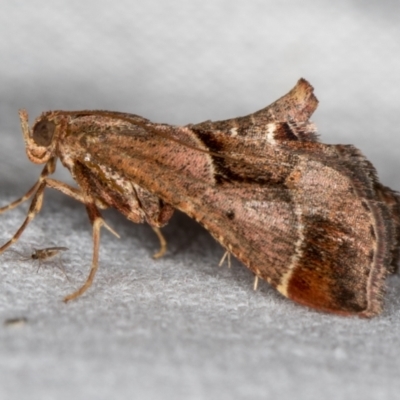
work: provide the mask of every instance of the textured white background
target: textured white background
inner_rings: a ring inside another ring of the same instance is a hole
[[[60,298],[80,285],[86,277],[91,251],[90,227],[83,207],[59,194],[47,192],[42,213],[23,236],[16,249],[27,254],[33,246],[63,245],[70,247],[63,260],[70,281],[52,264],[36,273],[37,266],[8,251],[0,259],[0,321],[16,316],[28,317],[28,323],[22,329],[0,326],[0,399],[108,399],[112,398],[173,399],[393,399],[400,391],[400,278],[391,277],[384,315],[370,321],[341,318],[312,312],[283,299],[264,283],[258,292],[252,292],[252,275],[236,261],[230,269],[216,267],[223,252],[204,230],[182,215],[177,215],[165,230],[171,248],[164,260],[154,261],[150,258],[158,243],[150,228],[131,224],[115,213],[105,213],[109,222],[123,236],[120,241],[106,233],[102,234],[101,267],[93,287],[83,298],[65,306]],[[48,109],[105,109],[135,113],[156,121],[179,124],[234,117],[258,110],[287,92],[301,76],[313,83],[320,105],[313,118],[325,143],[354,143],[373,161],[384,184],[400,190],[399,168],[400,84],[400,3],[396,1],[305,1],[238,0],[56,1],[0,1],[0,200],[3,205],[22,194],[36,180],[41,167],[33,166],[26,159],[16,110],[25,107],[33,118]],[[25,212],[23,207],[0,218],[0,238],[2,243],[14,233]],[[60,172],[58,176],[70,183],[68,174]]]

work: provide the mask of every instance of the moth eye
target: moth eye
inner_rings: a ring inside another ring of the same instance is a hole
[[[52,140],[55,130],[55,123],[46,119],[45,119],[36,124],[36,125],[33,130],[33,139],[37,145],[45,147],[49,146],[51,144]]]

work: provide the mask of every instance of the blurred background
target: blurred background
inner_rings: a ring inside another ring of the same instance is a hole
[[[89,225],[82,206],[60,194],[48,191],[43,211],[16,245],[30,249],[33,243],[70,247],[63,259],[72,282],[66,282],[49,269],[35,273],[35,268],[2,255],[0,271],[0,397],[10,399],[111,399],[126,398],[155,399],[356,399],[395,399],[400,390],[398,375],[400,367],[400,278],[391,278],[384,315],[372,320],[347,319],[313,312],[285,299],[264,283],[256,293],[252,289],[252,274],[235,260],[231,269],[216,267],[223,251],[203,229],[180,214],[165,228],[170,250],[164,258],[155,262],[151,257],[159,244],[150,228],[134,225],[115,213],[106,219],[122,235],[119,241],[104,232],[101,249],[101,266],[93,287],[81,299],[66,306],[60,298],[78,287],[86,277],[92,244]],[[313,85],[320,104],[313,117],[324,143],[354,144],[373,162],[383,183],[400,191],[400,90],[400,2],[396,0],[367,1],[347,0],[253,0],[249,1],[229,0],[114,0],[0,1],[0,206],[23,194],[38,177],[41,166],[32,166],[26,157],[17,111],[26,107],[32,121],[44,110],[102,109],[135,113],[156,122],[183,124],[236,117],[259,110],[289,91],[302,76]],[[1,243],[10,238],[26,214],[23,208],[0,216]],[[27,317],[28,324],[20,331],[4,327],[1,321],[20,316]],[[64,181],[71,182],[69,174],[60,167],[58,173]]]
[[[360,148],[376,166],[384,183],[400,189],[398,153],[400,117],[399,109],[400,99],[400,52],[399,27],[400,3],[396,1],[364,2],[353,0],[324,1],[308,0],[299,2],[294,0],[270,1],[194,0],[190,1],[164,0],[130,1],[79,1],[75,0],[51,2],[37,0],[28,3],[19,0],[2,4],[0,16],[1,35],[0,40],[0,78],[1,186],[25,184],[36,176],[35,170],[27,168],[17,112],[19,108],[26,108],[32,119],[46,109],[104,109],[134,113],[158,122],[181,124],[235,117],[258,110],[287,92],[301,76],[313,85],[320,104],[313,118],[318,126],[322,141],[329,143],[351,143]],[[11,182],[9,176],[18,176],[18,182]]]

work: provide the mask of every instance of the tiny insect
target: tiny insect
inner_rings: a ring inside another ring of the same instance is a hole
[[[400,223],[400,200],[396,193],[380,183],[373,165],[354,146],[324,144],[318,141],[315,125],[309,119],[318,104],[311,85],[302,78],[292,90],[269,106],[249,115],[229,120],[177,126],[153,123],[137,115],[105,111],[46,111],[29,127],[27,111],[19,112],[28,159],[37,164],[45,164],[39,179],[23,197],[0,209],[0,213],[12,209],[32,197],[27,217],[12,238],[0,248],[0,253],[17,241],[27,226],[41,210],[45,187],[56,189],[85,205],[92,226],[93,252],[90,273],[85,283],[77,290],[63,299],[68,301],[80,296],[91,286],[99,264],[100,231],[102,226],[119,236],[102,218],[100,210],[113,207],[134,223],[147,222],[159,236],[161,248],[156,257],[162,256],[166,250],[166,242],[160,230],[170,219],[175,209],[182,211],[205,227],[224,248],[253,272],[256,277],[255,288],[260,278],[268,282],[284,296],[298,303],[322,311],[345,315],[371,317],[381,313],[387,275],[396,271],[399,257]],[[48,176],[55,172],[57,158],[69,171],[79,187],[73,187]]]
[[[60,253],[68,250],[68,248],[66,247],[48,247],[46,248],[38,249],[34,249],[31,255],[31,259],[36,260],[39,262],[38,268],[38,272],[42,264],[42,261],[46,261],[62,254]],[[61,262],[61,259],[59,259],[59,267],[60,269],[68,279],[68,277],[63,266]]]
[[[57,256],[60,256],[62,252],[69,250],[67,247],[60,247],[54,246],[56,247],[50,247],[38,249],[34,249],[29,256],[27,256],[15,250],[11,250],[21,256],[22,256],[21,261],[34,260],[38,260],[38,266],[37,273],[40,269],[43,261],[47,261]],[[59,268],[64,274],[68,278],[64,268],[63,267],[60,258]]]
[[[66,251],[69,249],[66,247],[46,247],[48,248],[38,249],[34,249],[30,257],[31,258],[35,260],[46,260],[54,257],[64,251]]]

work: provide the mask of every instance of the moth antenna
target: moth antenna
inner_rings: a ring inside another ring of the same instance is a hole
[[[92,284],[95,276],[98,269],[99,253],[100,235],[100,231],[102,226],[107,226],[101,216],[99,216],[98,211],[92,205],[88,205],[88,211],[89,215],[92,222],[93,230],[93,253],[91,269],[88,277],[85,283],[77,290],[64,298],[65,303],[78,297],[82,295]],[[112,232],[114,230],[108,229]]]
[[[30,146],[34,146],[35,144],[32,138],[31,129],[30,131],[29,122],[29,117],[27,112],[25,109],[21,109],[20,111],[19,109],[19,115],[20,119],[21,127],[26,148]]]

